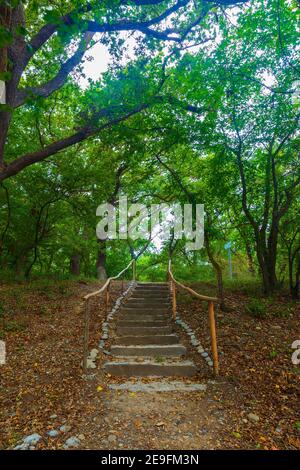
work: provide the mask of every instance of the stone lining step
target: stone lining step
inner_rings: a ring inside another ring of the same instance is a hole
[[[109,362],[105,363],[103,367],[107,373],[116,376],[125,376],[129,377],[134,376],[182,376],[191,376],[197,373],[197,369],[193,362],[187,361],[183,361],[175,363],[165,361],[162,365],[153,361],[148,361],[144,360],[144,362],[134,362],[136,361]]]
[[[167,379],[160,379],[156,380],[152,380],[151,382],[144,383],[143,381],[139,380],[133,382],[131,381],[115,384],[110,384],[109,389],[121,391],[138,392],[146,393],[169,392],[175,391],[180,392],[205,392],[207,389],[207,385],[202,383],[188,383],[186,382]]]
[[[139,327],[162,327],[169,326],[170,322],[163,320],[147,321],[149,320],[138,319],[140,320],[119,320],[117,324],[118,327],[125,327],[129,326],[130,327],[134,326]]]
[[[116,343],[120,345],[149,345],[158,344],[162,345],[179,344],[179,339],[174,333],[169,335],[156,335],[134,336],[124,336],[116,338]]]
[[[159,327],[158,326],[152,327],[148,327],[140,326],[142,327],[117,326],[117,333],[120,335],[126,335],[124,336],[130,335],[134,336],[139,335],[164,335],[164,334],[168,335],[172,333],[172,328],[171,326],[167,326]]]
[[[141,357],[147,357],[151,356],[156,357],[171,357],[178,357],[182,356],[186,354],[186,348],[182,345],[178,344],[172,345],[157,345],[153,344],[145,345],[136,345],[115,345],[111,347],[111,353],[113,356],[124,357],[130,356]]]

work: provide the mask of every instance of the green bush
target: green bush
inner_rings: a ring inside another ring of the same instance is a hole
[[[267,314],[266,307],[264,303],[260,300],[255,298],[250,301],[246,306],[246,312],[253,317],[258,318],[266,318]]]

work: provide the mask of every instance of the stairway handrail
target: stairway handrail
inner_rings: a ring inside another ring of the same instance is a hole
[[[132,266],[132,280],[135,281],[136,279],[136,259],[132,259],[128,265],[120,272],[115,276],[108,278],[103,286],[99,289],[83,297],[84,303],[84,323],[83,346],[83,369],[86,374],[87,370],[88,351],[89,341],[89,334],[90,312],[90,299],[105,292],[106,314],[108,313],[109,304],[110,296],[109,290],[111,282],[118,279]],[[123,291],[123,277],[122,279],[122,293]]]
[[[174,283],[184,290],[185,290],[191,294],[193,296],[194,296],[203,301],[207,301],[218,302],[218,298],[217,297],[213,297],[202,295],[198,293],[189,287],[183,284],[176,280],[172,272],[171,265],[171,260],[169,260],[169,262],[168,273]]]
[[[130,261],[130,262],[124,269],[115,276],[108,278],[103,286],[98,290],[84,296],[83,298],[84,300],[88,300],[90,298],[100,294],[106,290],[109,286],[111,282],[112,281],[117,279],[121,277],[130,267],[135,265],[136,260],[134,259]]]
[[[219,365],[217,344],[216,329],[215,317],[214,310],[214,303],[218,302],[218,298],[214,297],[204,296],[198,293],[192,289],[184,285],[176,280],[172,272],[172,262],[169,258],[168,269],[168,278],[170,285],[170,289],[172,300],[172,307],[174,320],[176,317],[177,309],[176,290],[176,286],[177,286],[188,292],[188,293],[202,301],[208,301],[209,322],[210,326],[211,344],[214,371],[215,375],[219,375]]]

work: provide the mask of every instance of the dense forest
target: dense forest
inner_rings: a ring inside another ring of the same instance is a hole
[[[98,243],[95,235],[96,207],[104,201],[116,201],[119,194],[125,194],[134,202],[197,202],[206,205],[206,248],[192,256],[178,243],[175,252],[186,267],[208,259],[220,278],[227,252],[222,248],[227,240],[233,241],[235,273],[260,276],[264,290],[269,293],[288,281],[292,296],[299,296],[300,258],[299,219],[299,72],[297,41],[297,3],[287,1],[250,1],[244,6],[234,1],[210,2],[128,1],[93,2],[81,6],[74,2],[6,2],[1,8],[3,24],[1,31],[1,76],[6,84],[6,104],[1,104],[0,152],[1,156],[1,273],[10,276],[26,276],[53,273],[93,276],[98,272],[116,273],[136,251],[123,241]],[[96,82],[87,77],[87,86],[81,87],[85,60],[97,60],[92,51],[96,43],[102,44],[111,59],[107,70]],[[147,258],[149,265],[167,257],[168,245],[158,252],[150,243]]]
[[[217,296],[222,312],[232,312],[240,304],[231,302],[237,289],[243,288],[248,311],[256,318],[265,316],[262,305],[275,312],[282,299],[295,314],[300,294],[300,151],[299,128],[300,106],[299,21],[299,0],[63,0],[1,0],[0,6],[0,283],[4,290],[0,305],[0,320],[11,315],[11,302],[19,285],[21,298],[33,282],[47,282],[47,289],[61,281],[60,295],[69,281],[95,286],[120,272],[132,259],[137,261],[137,276],[140,281],[165,282],[169,258],[178,279]],[[117,208],[119,199],[126,196],[129,204],[204,204],[204,246],[201,250],[188,251],[185,239],[161,239],[153,234],[147,239],[97,239],[97,206],[106,202]],[[283,443],[282,448],[296,448],[299,443]],[[296,333],[286,341],[297,340]],[[4,446],[9,447],[13,441],[6,440]]]

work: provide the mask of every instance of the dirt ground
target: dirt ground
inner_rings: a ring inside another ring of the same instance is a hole
[[[0,296],[5,312],[5,328],[0,324],[1,338],[7,342],[7,364],[0,367],[0,449],[11,449],[26,436],[37,432],[43,437],[35,449],[61,449],[68,437],[75,436],[80,440],[79,448],[90,449],[300,449],[299,381],[300,369],[291,362],[291,342],[300,338],[299,321],[299,304],[292,303],[284,296],[268,300],[270,315],[262,321],[252,317],[244,310],[250,296],[242,290],[227,290],[228,312],[217,312],[221,375],[216,380],[207,365],[189,344],[182,330],[178,329],[181,339],[188,346],[189,358],[193,358],[199,369],[199,375],[183,382],[206,384],[206,391],[181,392],[134,392],[109,389],[109,385],[121,383],[125,380],[109,377],[100,367],[108,358],[101,352],[98,358],[97,369],[91,371],[88,379],[83,376],[81,368],[82,352],[82,296],[95,289],[96,284],[68,281],[46,284],[41,283],[4,285],[0,286]],[[190,324],[205,347],[209,348],[209,335],[206,305],[180,295],[178,305],[181,316]],[[104,303],[96,302],[92,309],[90,348],[97,347],[100,335],[100,327],[105,315]],[[47,435],[48,430],[58,429],[65,424],[68,430],[52,438]],[[121,286],[116,282],[112,292],[112,304],[120,294]],[[210,286],[196,285],[198,291],[209,291]],[[249,413],[255,414],[259,421],[252,422],[248,417]],[[142,380],[146,385],[150,380]]]

